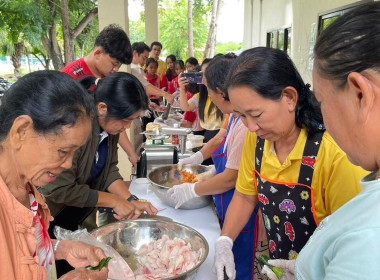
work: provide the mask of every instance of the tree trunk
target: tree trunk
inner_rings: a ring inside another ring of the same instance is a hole
[[[20,72],[21,62],[23,51],[23,43],[21,42],[17,42],[19,43],[14,44],[14,52],[11,57],[12,63],[14,67],[14,73],[17,78],[21,77],[20,76]]]
[[[40,63],[44,68],[45,70],[49,70],[49,66],[50,60],[49,58],[41,54],[39,55],[43,57],[43,60],[41,60],[41,58],[35,54],[32,54]]]
[[[70,24],[69,14],[68,7],[68,0],[61,0],[60,7],[61,13],[62,27],[62,31],[64,43],[64,51],[65,65],[75,60],[74,43],[73,37],[71,33]]]
[[[51,23],[48,27],[48,31],[46,35],[41,38],[42,43],[44,47],[44,48],[51,59],[55,70],[59,70],[63,68],[64,66],[60,48],[57,39],[56,25],[54,21],[56,15],[56,11],[55,2],[50,0],[46,0],[46,1],[48,5],[50,14],[53,20],[52,19]]]
[[[218,19],[223,5],[223,0],[213,0],[212,14],[211,17],[209,32],[207,41],[204,53],[204,58],[212,58],[214,55],[216,42],[217,26]]]
[[[193,15],[193,0],[188,0],[188,46],[189,56],[192,57],[194,56],[194,51],[193,26],[192,13]]]
[[[72,31],[70,28],[70,24],[68,4],[68,0],[61,0],[60,10],[61,10],[62,29],[64,42],[64,50],[65,64],[68,64],[76,59],[76,55],[74,46],[76,37],[80,34],[83,30],[93,19],[97,17],[98,13],[98,8],[95,8],[88,13],[78,24]]]
[[[32,72],[31,67],[31,63],[30,65],[31,62],[30,61],[29,54],[26,54],[26,59],[28,66],[29,72]]]

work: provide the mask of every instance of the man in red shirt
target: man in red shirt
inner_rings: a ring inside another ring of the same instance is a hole
[[[132,50],[129,38],[122,28],[116,25],[112,24],[103,29],[96,38],[93,50],[86,56],[75,61],[65,66],[61,71],[78,80],[85,76],[93,76],[99,78],[101,78],[118,71],[122,64],[130,64],[132,60]]]
[[[122,64],[130,64],[133,56],[130,41],[127,35],[123,29],[117,25],[113,24],[107,26],[100,32],[95,41],[93,50],[88,55],[73,62],[65,66],[61,71],[78,80],[86,76],[91,76],[101,78],[118,71]],[[120,133],[119,144],[126,153],[131,164],[136,168],[139,157],[136,153],[126,133]]]

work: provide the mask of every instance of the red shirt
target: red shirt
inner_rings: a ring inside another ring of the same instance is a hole
[[[158,88],[161,88],[161,81],[158,75],[156,73],[155,76],[152,78],[150,77],[148,73],[146,73],[146,77],[149,83],[150,83],[154,86]]]
[[[76,80],[78,80],[86,76],[93,76],[94,78],[94,75],[88,67],[84,60],[84,58],[81,58],[65,66],[61,71],[62,72],[67,74]]]
[[[179,88],[178,77],[177,75],[177,77],[173,78],[171,82],[170,83],[169,81],[168,90],[170,93],[171,94],[175,93]]]
[[[157,74],[152,78],[147,74],[149,73],[145,73],[147,80],[149,83],[158,88],[160,88],[160,82],[161,84],[160,78]],[[157,99],[160,97],[153,95],[149,96],[150,99]]]

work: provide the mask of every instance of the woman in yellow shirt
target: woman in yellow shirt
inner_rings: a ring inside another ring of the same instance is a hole
[[[329,215],[361,191],[359,181],[367,172],[349,162],[345,154],[324,129],[322,116],[319,105],[310,89],[310,85],[305,84],[289,57],[283,51],[267,48],[255,48],[243,52],[234,63],[230,70],[228,80],[228,96],[235,110],[249,130],[245,142],[234,196],[229,206],[221,235],[216,242],[216,254],[215,263],[219,279],[222,279],[224,266],[230,279],[234,279],[234,262],[231,250],[233,242],[250,217],[257,203],[260,203],[267,239],[270,258],[292,259],[296,257],[322,219]]]

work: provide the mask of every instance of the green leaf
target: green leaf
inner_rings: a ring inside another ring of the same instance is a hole
[[[103,258],[99,263],[98,266],[93,267],[91,266],[86,266],[86,269],[92,270],[96,270],[100,271],[103,267],[105,267],[112,258],[113,257],[105,257],[107,258]]]

